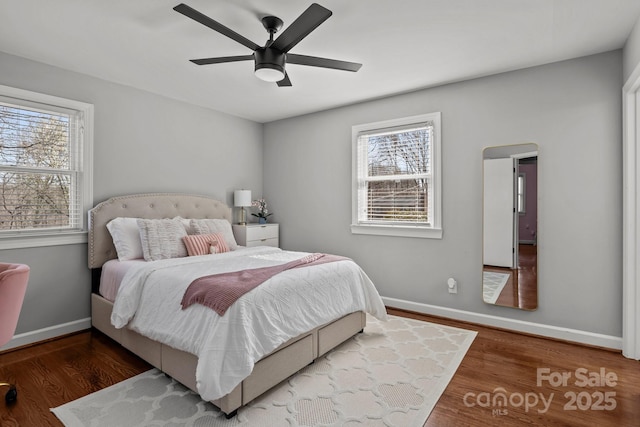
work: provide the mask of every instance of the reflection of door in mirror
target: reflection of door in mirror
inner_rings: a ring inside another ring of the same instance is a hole
[[[537,205],[538,181],[537,177],[538,149],[537,144],[520,144],[485,148],[483,154],[483,299],[486,303],[530,310],[537,309]]]

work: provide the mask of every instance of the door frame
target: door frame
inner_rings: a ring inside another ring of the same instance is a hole
[[[640,200],[638,193],[640,186],[640,152],[638,148],[640,144],[640,64],[638,64],[623,87],[623,154],[622,158],[623,166],[623,306],[622,333],[623,355],[629,358],[640,360],[640,278],[638,269],[640,265],[640,231],[638,217],[640,213]]]

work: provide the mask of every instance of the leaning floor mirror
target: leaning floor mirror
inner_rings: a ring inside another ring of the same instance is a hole
[[[528,310],[536,310],[538,305],[537,254],[538,216],[538,144],[528,143],[522,144],[488,147],[483,150],[483,248],[482,295],[485,303]]]

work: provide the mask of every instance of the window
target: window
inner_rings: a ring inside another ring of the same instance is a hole
[[[93,105],[7,87],[0,86],[0,249],[79,243],[86,242],[86,212],[92,202],[92,176],[91,172]]]
[[[370,234],[433,238],[442,238],[441,217],[440,112],[406,118],[355,126],[352,129],[353,147],[352,232],[358,234]]]
[[[522,215],[526,214],[525,205],[526,195],[525,197],[526,185],[526,181],[525,174],[519,173],[517,181],[517,199],[518,213]]]

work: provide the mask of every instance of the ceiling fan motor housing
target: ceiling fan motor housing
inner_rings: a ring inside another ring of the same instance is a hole
[[[269,69],[276,70],[282,73],[282,78],[284,77],[285,71],[286,54],[278,50],[268,47],[258,48],[254,53],[255,59],[255,71],[262,69]]]

